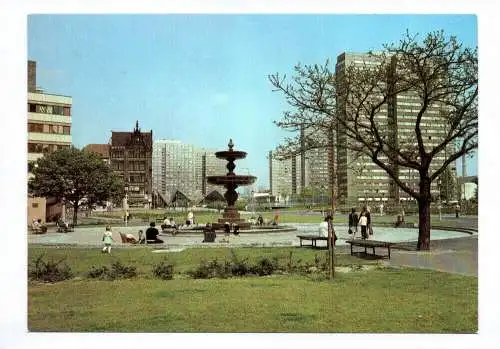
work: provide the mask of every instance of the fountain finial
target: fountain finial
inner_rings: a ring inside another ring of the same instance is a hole
[[[234,146],[233,140],[231,139],[230,138],[228,145],[230,151],[232,151]]]

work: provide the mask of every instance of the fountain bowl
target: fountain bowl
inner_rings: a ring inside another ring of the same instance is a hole
[[[233,160],[239,159],[243,159],[246,157],[247,153],[248,152],[241,151],[227,150],[225,151],[219,151],[215,153],[216,157],[220,159],[235,159]]]
[[[207,180],[209,184],[223,185],[232,184],[240,186],[241,185],[248,185],[253,183],[256,181],[257,177],[248,175],[230,175],[228,176],[207,176]]]

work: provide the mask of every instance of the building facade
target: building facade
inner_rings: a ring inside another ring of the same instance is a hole
[[[137,121],[133,132],[120,132],[112,131],[111,142],[109,149],[110,165],[114,172],[120,176],[125,186],[127,197],[128,205],[132,207],[146,207],[150,205],[152,201],[152,152],[153,148],[152,139],[152,131],[148,132],[141,132]]]
[[[46,93],[36,86],[36,68],[37,66],[35,61],[28,61],[28,99],[27,104],[28,122],[27,126],[28,136],[28,142],[27,146],[28,154],[28,162],[32,162],[46,154],[61,148],[70,148],[72,143],[71,130],[72,120],[71,116],[72,106],[72,97],[55,94]]]
[[[108,144],[89,144],[83,148],[86,150],[98,154],[105,163],[109,165],[111,163],[110,160],[109,151],[110,145]]]
[[[370,203],[393,202],[402,202],[413,200],[410,196],[399,188],[384,170],[380,168],[367,157],[359,155],[347,147],[349,140],[344,131],[340,122],[337,129],[337,174],[338,179],[337,188],[339,204],[355,208],[360,202]],[[419,98],[414,92],[410,91],[397,95],[382,106],[375,116],[376,122],[380,125],[379,129],[383,131],[382,137],[387,137],[399,145],[402,151],[415,143],[415,121],[421,105]],[[426,145],[435,145],[444,137],[446,130],[445,120],[436,117],[440,112],[442,105],[430,105],[422,119],[422,136],[427,140]],[[360,53],[343,53],[337,57],[336,70],[336,79],[340,87],[346,76],[346,69],[350,66],[376,67],[380,65],[380,61],[377,56]],[[398,167],[399,179],[407,183],[410,187],[417,188],[419,184],[419,175],[416,170]],[[339,112],[339,117],[345,117],[349,111],[341,99],[337,98],[337,105]],[[446,156],[446,151],[437,157],[431,165],[431,170],[441,166]],[[437,181],[432,184],[431,191],[432,195],[439,195]],[[451,165],[452,173],[456,174],[455,163]],[[394,56],[390,65],[394,67]],[[390,78],[391,69],[386,78]]]
[[[156,140],[153,145],[152,162],[153,190],[165,197],[167,201],[171,200],[176,191],[180,191],[190,199],[195,202],[199,201],[213,190],[221,191],[220,187],[214,186],[207,183],[207,176],[225,174],[225,161],[215,157],[215,150],[200,148],[194,145],[183,143],[177,140]]]

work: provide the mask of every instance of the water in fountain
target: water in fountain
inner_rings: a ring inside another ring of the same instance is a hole
[[[235,204],[238,198],[238,194],[235,189],[241,186],[245,186],[254,183],[257,177],[249,175],[239,175],[235,174],[234,170],[236,166],[234,162],[237,160],[246,158],[247,153],[243,151],[237,151],[233,149],[234,145],[232,139],[230,139],[227,151],[220,151],[215,153],[217,158],[228,160],[226,167],[228,171],[227,175],[209,176],[207,178],[208,183],[223,186],[227,189],[223,197],[226,199],[227,205],[224,210],[222,218],[219,218],[218,223],[214,223],[213,226],[216,230],[222,228],[226,222],[232,224],[236,224],[242,229],[248,229],[251,225],[241,218]]]

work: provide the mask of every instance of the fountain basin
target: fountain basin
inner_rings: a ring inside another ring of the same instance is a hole
[[[248,175],[230,175],[226,176],[207,176],[207,180],[209,184],[224,185],[232,184],[237,185],[248,185],[253,183],[256,181],[257,177]]]
[[[246,157],[247,153],[248,152],[240,151],[228,150],[226,151],[221,151],[215,152],[216,157],[220,159],[231,159],[235,160],[239,159],[243,159]]]

